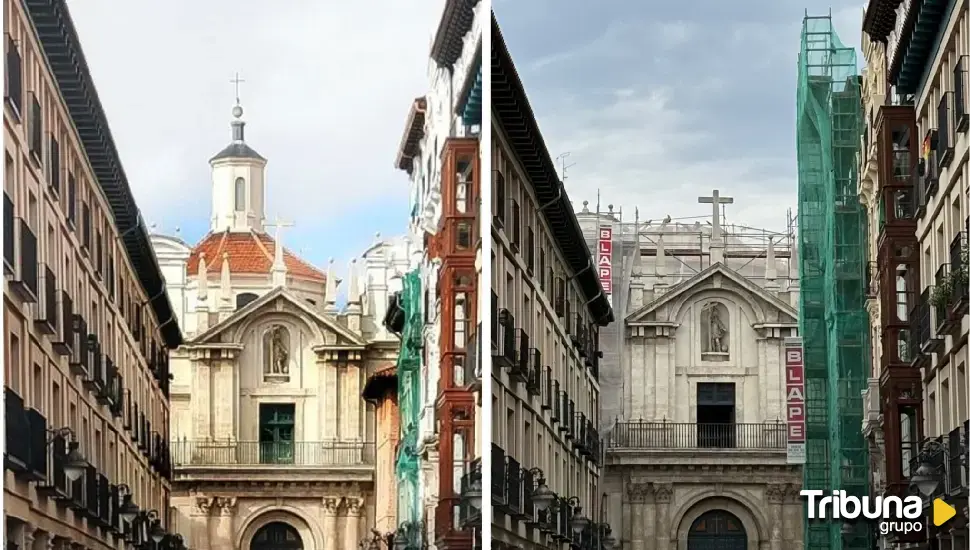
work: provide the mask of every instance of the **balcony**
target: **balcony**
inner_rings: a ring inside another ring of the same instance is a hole
[[[543,411],[552,409],[553,403],[553,395],[554,397],[553,389],[552,368],[549,366],[545,366],[543,374],[543,380],[544,380],[541,403],[541,409]]]
[[[89,369],[88,336],[88,332],[86,319],[82,316],[78,314],[73,314],[72,321],[71,348],[72,352],[70,356],[69,363],[71,373],[76,376],[87,377]]]
[[[970,274],[970,262],[968,256],[968,232],[958,232],[950,244],[949,249],[951,290],[949,304],[949,317],[958,320],[970,310],[970,288],[968,288],[968,274]]]
[[[562,407],[561,403],[562,393],[560,390],[560,384],[558,380],[554,380],[551,384],[550,389],[550,400],[551,404],[550,415],[550,421],[554,424],[559,423]]]
[[[39,284],[37,238],[24,219],[18,217],[15,222],[15,229],[14,233],[17,251],[15,255],[15,272],[10,286],[25,302],[34,303],[38,300]]]
[[[3,242],[4,264],[4,275],[13,275],[15,272],[16,259],[15,248],[16,239],[14,229],[15,225],[14,210],[14,205],[9,195],[4,191],[3,214]]]
[[[617,423],[607,441],[608,451],[625,450],[684,450],[699,451],[703,450],[722,451],[726,449],[744,451],[787,451],[787,427],[784,422],[758,423],[716,424],[634,421]]]
[[[39,481],[46,480],[48,468],[47,453],[47,426],[46,419],[38,410],[25,408],[23,399],[9,387],[5,387],[4,401],[6,426],[4,464],[5,469],[11,471],[18,477],[31,481]]]
[[[71,356],[73,349],[73,301],[70,295],[66,291],[62,290],[57,292],[57,301],[59,313],[57,324],[57,331],[52,343],[53,350],[58,354],[62,356]]]
[[[382,322],[383,326],[393,333],[399,335],[403,332],[406,317],[401,302],[401,292],[395,292],[390,297],[388,305]]]
[[[53,335],[57,332],[58,324],[57,283],[56,277],[50,266],[44,265],[41,271],[40,292],[37,303],[35,305],[34,324],[40,334]]]
[[[527,391],[530,396],[539,396],[541,392],[542,358],[540,349],[532,348],[528,350],[527,363],[528,361],[528,370],[526,378],[526,387]]]
[[[493,444],[492,466],[493,474],[492,482],[493,490],[492,502],[498,511],[520,520],[532,515],[525,513],[524,505],[526,494],[522,467],[518,461],[513,457],[506,455],[503,449]],[[498,462],[494,462],[497,459],[502,459]]]
[[[304,469],[339,467],[370,466],[374,464],[374,444],[361,442],[319,442],[309,441],[277,442],[180,440],[171,442],[171,460],[176,469],[183,470],[198,468],[220,468],[231,470],[241,467]],[[150,448],[150,427],[146,426],[142,430],[139,447]]]
[[[514,337],[514,359],[509,368],[509,376],[512,381],[522,382],[526,382],[528,377],[529,365],[530,335],[523,329],[515,329],[512,333]]]
[[[970,70],[970,56],[964,55],[959,57],[958,61],[954,69],[953,81],[954,83],[954,110],[955,128],[957,132],[966,132],[970,123],[970,118],[967,106],[968,99],[967,95],[968,91],[968,70]]]
[[[460,480],[460,488],[461,500],[458,517],[459,525],[462,529],[480,527],[482,522],[481,510],[471,505],[466,496],[471,492],[478,491],[480,495],[483,489],[482,480],[481,459],[476,459],[471,464],[471,469],[464,474]]]
[[[48,467],[46,481],[40,484],[36,488],[39,496],[61,501],[69,500],[71,496],[72,484],[67,478],[65,468],[68,452],[68,441],[63,435],[53,435],[50,442],[49,451],[47,455]]]
[[[939,122],[937,146],[937,153],[940,168],[948,167],[954,156],[955,142],[954,97],[954,92],[944,92],[938,105],[938,109],[937,113]]]
[[[970,491],[970,475],[967,464],[970,459],[970,451],[967,447],[968,437],[970,437],[970,419],[958,427],[950,431],[946,438],[947,451],[946,456],[947,465],[946,476],[946,492],[950,499],[966,499]]]
[[[512,368],[516,360],[516,346],[515,321],[514,317],[510,311],[506,309],[501,309],[495,318],[497,321],[497,330],[493,331],[493,341],[492,350],[493,366],[500,368]]]
[[[504,449],[492,442],[491,447],[491,499],[493,506],[502,507],[506,505],[507,501],[506,472],[505,460],[506,458]]]
[[[931,332],[931,308],[930,299],[931,287],[927,287],[922,293],[910,314],[911,324],[910,334],[911,338],[911,343],[909,347],[910,358],[910,365],[915,368],[921,368],[929,362],[929,354],[937,343]]]
[[[935,285],[931,293],[930,301],[935,313],[936,333],[937,337],[942,338],[951,329],[953,324],[949,314],[949,308],[951,299],[954,289],[950,269],[950,264],[946,263],[939,266],[934,277],[934,281]]]

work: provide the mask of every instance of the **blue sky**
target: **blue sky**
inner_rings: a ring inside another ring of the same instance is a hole
[[[178,234],[193,244],[208,231],[211,197],[209,158],[229,143],[234,87],[229,81],[237,71],[244,80],[240,93],[245,112],[247,142],[267,159],[267,217],[279,216],[296,224],[284,232],[283,243],[323,269],[333,256],[343,277],[349,261],[373,243],[375,231],[387,236],[405,233],[409,219],[407,174],[393,168],[395,157],[412,99],[424,93],[428,85],[428,53],[444,0],[352,2],[321,2],[314,0],[289,0],[272,5],[254,0],[173,0],[166,2],[119,2],[115,0],[67,0],[135,197],[145,219],[163,233]]]
[[[552,156],[569,151],[566,187],[577,209],[585,199],[594,209],[599,188],[603,204],[623,205],[624,219],[632,219],[634,207],[639,207],[641,219],[709,215],[711,208],[696,201],[718,187],[722,196],[733,196],[735,204],[727,207],[728,221],[783,231],[786,208],[796,208],[796,173],[794,131],[796,64],[802,19],[807,8],[810,15],[826,15],[830,10],[844,44],[859,47],[863,1],[694,0],[685,2],[642,2],[614,0],[494,0],[493,7]]]

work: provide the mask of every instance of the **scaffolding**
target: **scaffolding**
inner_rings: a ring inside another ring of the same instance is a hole
[[[797,100],[798,218],[800,301],[800,332],[804,347],[807,425],[807,458],[804,470],[804,490],[842,490],[859,497],[869,495],[868,450],[861,429],[863,410],[862,391],[866,389],[869,370],[868,316],[865,307],[864,276],[867,226],[864,210],[856,196],[858,174],[857,161],[862,129],[861,83],[855,49],[843,46],[835,31],[830,15],[804,17],[799,58]],[[872,549],[871,536],[865,524],[847,525],[831,520],[809,520],[805,518],[805,549]]]
[[[419,270],[413,270],[404,276],[401,297],[401,306],[405,315],[405,322],[401,338],[401,345],[397,361],[399,414],[401,434],[395,465],[395,473],[399,488],[398,497],[398,520],[400,524],[407,522],[417,522],[420,518],[420,503],[418,439],[420,404],[421,353],[423,322],[421,307],[421,282]]]

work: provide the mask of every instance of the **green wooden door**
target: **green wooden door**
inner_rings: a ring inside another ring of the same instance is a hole
[[[269,464],[290,464],[294,463],[295,450],[294,433],[295,404],[260,404],[260,410],[259,449],[260,463]]]

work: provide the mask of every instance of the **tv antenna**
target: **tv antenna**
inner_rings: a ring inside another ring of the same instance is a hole
[[[566,159],[570,156],[571,152],[565,152],[557,156],[556,160],[560,162],[561,168],[561,179],[564,183],[567,178],[567,171],[569,167],[575,166],[575,163],[570,164],[566,165]]]

